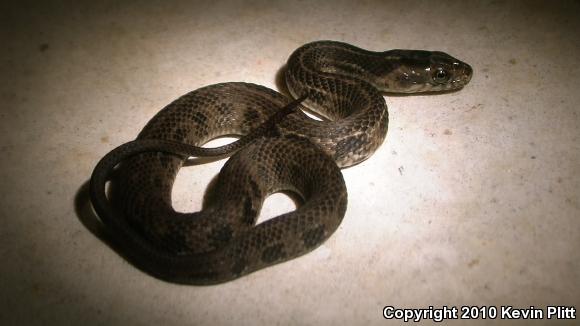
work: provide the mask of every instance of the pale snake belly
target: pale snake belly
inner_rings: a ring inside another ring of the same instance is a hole
[[[287,87],[292,96],[300,99],[292,103],[290,98],[263,86],[234,82],[211,85],[193,91],[172,102],[150,120],[135,141],[122,145],[105,156],[96,167],[91,178],[90,191],[93,206],[122,255],[145,272],[167,281],[190,284],[210,284],[224,282],[307,253],[320,245],[337,229],[345,213],[347,202],[347,191],[339,168],[354,165],[366,159],[381,145],[387,133],[388,115],[383,93],[414,93],[459,90],[471,80],[472,70],[469,65],[441,52],[414,50],[367,51],[345,43],[330,41],[318,41],[299,47],[289,58],[285,74]],[[177,172],[189,156],[209,156],[235,153],[221,170],[212,193],[200,212],[184,213],[175,211],[172,206],[171,192]],[[280,191],[292,192],[302,202],[295,210],[255,225],[265,197]],[[210,140],[225,135],[246,135],[237,142],[215,150],[198,148]],[[324,118],[318,121],[295,109],[303,99],[301,108],[314,112]],[[112,177],[109,197],[105,193],[105,185],[118,162],[119,166]]]

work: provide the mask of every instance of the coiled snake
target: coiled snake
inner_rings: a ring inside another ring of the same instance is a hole
[[[209,284],[227,281],[260,269],[301,255],[317,247],[335,231],[344,216],[347,203],[347,192],[339,167],[347,167],[365,160],[380,146],[386,136],[388,120],[387,106],[381,92],[403,93],[434,92],[460,89],[469,82],[473,71],[470,66],[444,53],[414,50],[367,51],[345,43],[330,41],[318,41],[301,46],[289,57],[285,76],[288,89],[296,101],[263,86],[236,82],[212,85],[195,90],[179,98],[160,111],[145,127],[134,141],[120,146],[109,153],[95,166],[90,183],[90,194],[94,209],[124,256],[142,270],[167,281],[191,284]],[[171,206],[171,190],[178,170],[189,156],[227,155],[235,152],[222,169],[210,197],[198,213],[177,213]],[[296,210],[255,225],[264,199],[277,191],[290,191],[303,201]],[[197,148],[213,138],[225,135],[246,135],[236,142],[216,149]],[[295,107],[299,106],[321,115],[322,121],[312,119]],[[112,181],[108,197],[105,190],[108,179]]]

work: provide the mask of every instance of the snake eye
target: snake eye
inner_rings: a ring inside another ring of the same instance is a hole
[[[448,79],[448,73],[444,70],[440,68],[436,70],[433,77],[433,80],[438,83],[445,83]]]

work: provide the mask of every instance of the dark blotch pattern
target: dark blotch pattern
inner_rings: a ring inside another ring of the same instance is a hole
[[[245,269],[247,265],[245,259],[237,259],[234,264],[232,268],[232,273],[235,275],[241,275],[242,273]]]
[[[246,198],[244,202],[244,207],[243,220],[242,218],[243,223],[244,223],[248,225],[253,225],[256,219],[258,212],[253,208],[253,204],[251,199],[250,198]]]
[[[317,227],[310,229],[306,231],[302,234],[302,239],[305,247],[308,248],[312,248],[320,244],[324,239],[324,226],[322,225],[317,226]]]
[[[232,237],[233,233],[233,231],[229,225],[223,225],[211,231],[208,238],[210,241],[212,246],[216,247],[223,246],[223,244],[227,243]]]
[[[348,156],[349,154],[354,153],[361,149],[361,148],[366,142],[365,137],[357,136],[351,136],[343,139],[339,141],[336,145],[336,151],[334,157],[335,160],[339,160]]]
[[[208,120],[207,116],[204,113],[200,112],[194,112],[192,116],[192,119],[197,123],[202,124],[206,124]]]
[[[247,121],[254,121],[259,120],[260,116],[256,110],[252,108],[248,108],[245,112],[244,115],[244,119]]]
[[[177,142],[181,142],[187,137],[188,131],[183,128],[178,128],[177,130],[176,128],[174,135],[173,140]]]
[[[272,263],[283,259],[287,256],[284,250],[284,246],[281,244],[276,244],[271,246],[270,246],[263,250],[261,258],[264,263]]]
[[[224,116],[231,115],[233,109],[231,104],[229,103],[225,103],[225,102],[217,105],[216,110],[218,114]]]
[[[248,182],[250,186],[251,192],[252,190],[252,194],[255,198],[259,198],[262,196],[261,193],[258,183],[251,179]]]

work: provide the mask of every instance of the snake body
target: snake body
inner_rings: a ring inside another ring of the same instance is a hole
[[[387,107],[382,92],[403,93],[434,92],[460,89],[470,81],[472,71],[470,66],[444,53],[414,50],[367,51],[345,43],[330,41],[319,41],[306,44],[294,51],[288,60],[286,71],[286,84],[291,95],[301,100],[291,102],[290,98],[263,86],[235,82],[210,85],[184,95],[168,105],[150,120],[135,141],[121,146],[105,156],[92,173],[90,191],[94,208],[124,255],[142,270],[167,281],[191,284],[210,284],[228,281],[257,270],[304,254],[317,247],[335,231],[344,216],[347,203],[347,193],[340,169],[364,161],[380,146],[386,136],[388,121]],[[192,213],[175,212],[171,203],[171,191],[176,174],[188,156],[205,156],[235,152],[221,170],[211,195],[201,211]],[[255,225],[262,205],[267,196],[280,190],[295,193],[302,203],[296,210]],[[248,135],[222,151],[200,148],[207,141],[225,135]],[[300,110],[290,111],[303,100],[302,109],[310,110],[322,117],[321,121],[310,118]],[[117,163],[121,163],[112,180],[109,197],[105,196],[105,185]]]

